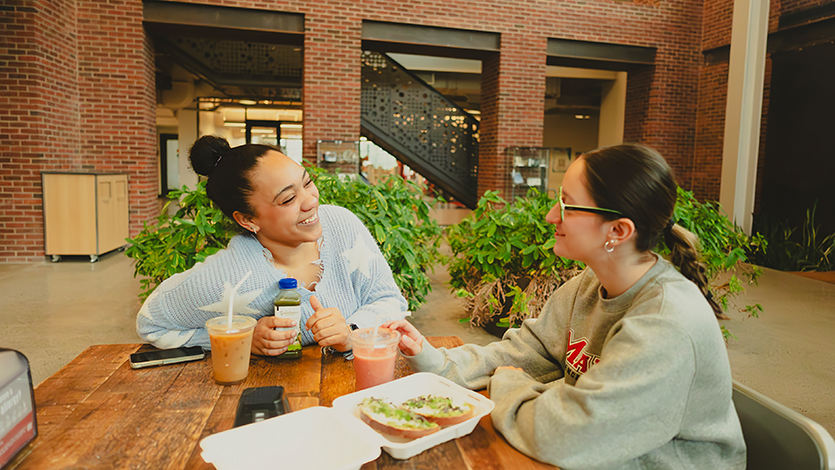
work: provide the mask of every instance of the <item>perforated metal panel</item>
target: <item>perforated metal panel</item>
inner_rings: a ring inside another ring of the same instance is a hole
[[[187,37],[171,38],[177,47],[206,67],[217,73],[227,75],[247,76],[254,79],[273,79],[277,80],[300,79],[302,72],[302,54],[299,46],[293,46],[251,42],[231,41],[224,41]]]
[[[363,52],[361,113],[363,118],[385,133],[412,154],[412,158],[419,158],[423,170],[451,179],[464,191],[470,191],[475,195],[478,154],[478,121],[470,115],[386,56],[375,52]],[[432,174],[423,174],[428,180],[433,181]]]

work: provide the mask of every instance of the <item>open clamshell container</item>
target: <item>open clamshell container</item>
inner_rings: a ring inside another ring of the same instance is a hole
[[[200,443],[203,459],[220,470],[256,467],[261,468],[307,468],[343,470],[356,469],[379,456],[381,447],[395,459],[407,459],[439,444],[472,433],[481,418],[492,411],[494,403],[484,396],[461,387],[446,379],[431,373],[417,373],[391,382],[337,398],[332,408],[313,407],[282,415],[257,423],[246,425],[206,437]],[[473,417],[459,424],[443,427],[440,431],[415,439],[407,439],[384,435],[375,431],[361,420],[357,405],[366,397],[382,398],[396,405],[410,398],[430,394],[448,397],[456,403],[471,403],[475,409]],[[302,452],[315,443],[316,448],[328,450],[324,452]]]

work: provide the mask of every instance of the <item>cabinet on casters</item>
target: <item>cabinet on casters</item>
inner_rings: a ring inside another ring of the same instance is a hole
[[[101,254],[120,248],[126,243],[125,239],[129,236],[128,215],[128,174],[42,172],[45,252],[53,262],[60,261],[62,255],[89,255],[91,262],[96,262]]]

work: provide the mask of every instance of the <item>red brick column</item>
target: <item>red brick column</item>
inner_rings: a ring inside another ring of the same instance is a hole
[[[727,59],[706,65],[700,68],[692,180],[690,188],[698,199],[719,200],[723,147],[729,64]],[[733,9],[733,0],[707,0],[704,6],[704,22],[702,48],[707,51],[730,47]],[[762,174],[766,137],[766,129],[770,91],[771,60],[767,55],[765,69],[759,156],[757,178],[758,182]],[[775,32],[778,26],[780,14],[797,9],[806,8],[815,4],[814,0],[799,0],[788,2],[782,2],[771,0],[769,26],[769,32]],[[757,186],[754,213],[758,212],[761,193],[761,187]]]
[[[41,171],[125,172],[129,174],[131,234],[136,234],[143,222],[156,214],[156,172],[153,54],[142,28],[142,0],[103,1],[99,0],[70,0],[63,2],[15,0],[5,3],[0,14],[0,134],[3,143],[0,150],[0,262],[27,262],[43,260],[44,250]]]
[[[624,123],[624,142],[639,142],[643,141],[645,133],[645,122],[650,110],[650,95],[655,73],[655,66],[646,66],[637,70],[631,71],[627,74],[627,82],[626,105]]]
[[[362,24],[360,18],[345,13],[356,9],[352,1],[340,2],[329,2],[327,6],[317,7],[305,13],[303,108],[304,127],[303,132],[303,157],[312,162],[316,161],[317,140],[358,140],[360,136],[361,118],[361,40]]]
[[[497,53],[494,57],[482,61],[480,106],[481,118],[479,128],[479,154],[477,188],[477,194],[479,198],[488,190],[496,190],[507,191],[505,176],[506,171],[509,171],[506,159],[499,148],[499,121],[498,117],[499,99],[500,58]]]
[[[699,100],[696,125],[697,129],[692,181],[689,186],[696,198],[718,200],[720,191],[725,119],[725,114],[727,99],[728,61],[704,66],[700,75],[699,90]]]
[[[478,181],[478,197],[488,190],[499,190],[505,198],[509,197],[510,161],[507,155],[507,148],[515,146],[541,146],[543,135],[547,38],[537,34],[527,34],[523,32],[502,33],[500,57],[483,61],[482,73],[481,115]]]
[[[41,171],[47,169],[66,170],[79,152],[78,121],[78,91],[75,76],[77,68],[75,10],[75,2],[33,2],[20,0],[6,2],[0,13],[0,142],[0,262],[25,262],[43,259],[43,232]]]
[[[157,202],[158,182],[155,119],[155,90],[153,49],[142,27],[143,12],[141,0],[78,0],[78,69],[81,147],[83,160],[76,165],[76,169],[129,173],[130,232],[134,236],[142,227],[142,222],[158,214]]]

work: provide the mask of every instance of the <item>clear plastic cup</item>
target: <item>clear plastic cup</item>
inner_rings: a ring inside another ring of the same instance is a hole
[[[243,382],[247,377],[250,360],[251,344],[256,320],[248,316],[234,315],[232,319],[231,328],[228,323],[228,316],[215,317],[205,322],[209,334],[211,346],[211,354],[215,381],[221,385],[233,385]]]
[[[398,331],[385,328],[379,328],[376,336],[374,336],[374,328],[355,329],[352,333],[353,354],[354,358],[353,362],[356,380],[356,390],[360,390],[393,381],[399,341],[402,334]]]

